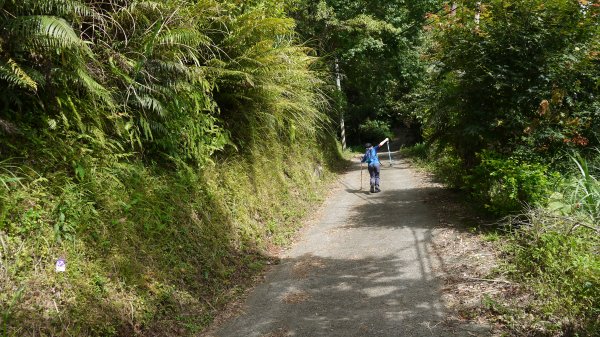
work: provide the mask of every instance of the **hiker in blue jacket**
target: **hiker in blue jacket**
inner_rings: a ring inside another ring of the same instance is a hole
[[[380,167],[381,167],[377,153],[377,150],[387,142],[390,140],[387,138],[376,146],[372,146],[369,142],[365,144],[366,151],[364,155],[361,160],[361,163],[367,163],[370,176],[370,193],[376,193],[381,192],[379,187],[380,183]]]

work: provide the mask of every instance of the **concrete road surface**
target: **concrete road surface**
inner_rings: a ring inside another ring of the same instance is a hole
[[[320,220],[304,232],[301,238],[283,257],[280,264],[267,275],[265,282],[254,290],[246,301],[242,314],[226,323],[215,334],[219,337],[273,337],[296,336],[300,337],[405,336],[486,336],[486,330],[479,328],[450,326],[444,322],[445,312],[440,293],[441,285],[432,270],[444,260],[431,252],[430,244],[438,222],[433,206],[425,201],[428,194],[439,192],[441,187],[425,183],[409,166],[408,162],[397,159],[390,168],[386,152],[380,154],[382,160],[381,183],[382,193],[368,193],[368,172],[363,172],[363,190],[360,190],[360,168],[358,162],[353,163],[355,168],[341,178],[340,187],[325,204]]]

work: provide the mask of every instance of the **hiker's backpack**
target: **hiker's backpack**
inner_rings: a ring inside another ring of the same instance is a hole
[[[378,161],[378,160],[375,148],[374,147],[369,149],[368,149],[365,154],[366,162],[368,164]]]

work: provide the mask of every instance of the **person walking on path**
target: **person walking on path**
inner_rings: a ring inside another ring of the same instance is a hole
[[[389,141],[389,138],[385,138],[382,142],[375,146],[373,146],[369,143],[365,144],[366,151],[364,155],[361,160],[361,163],[367,163],[370,176],[370,193],[376,193],[381,192],[379,185],[380,185],[380,171],[381,165],[377,154],[377,150],[387,142]]]

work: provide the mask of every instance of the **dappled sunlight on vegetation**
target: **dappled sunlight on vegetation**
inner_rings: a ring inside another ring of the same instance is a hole
[[[72,335],[77,336],[192,336],[204,330],[226,303],[238,296],[271,258],[272,247],[288,244],[304,217],[323,199],[327,181],[346,168],[350,152],[341,153],[336,138],[343,119],[350,149],[390,137],[392,151],[403,145],[402,153],[429,167],[441,181],[499,220],[498,239],[506,261],[499,271],[531,289],[531,305],[514,309],[487,296],[488,310],[495,311],[503,327],[512,334],[526,334],[528,329],[543,335],[595,335],[599,328],[600,168],[600,8],[599,0],[378,1],[356,0],[163,0],[0,0],[0,336]],[[66,272],[55,271],[57,260],[66,260]]]
[[[450,186],[463,190],[475,204],[500,218],[509,214],[509,221],[499,220],[500,227],[509,229],[500,244],[506,253],[503,270],[530,289],[533,296],[525,308],[514,308],[512,303],[500,304],[505,310],[492,309],[512,334],[523,335],[531,334],[552,335],[566,334],[597,335],[599,305],[597,301],[600,272],[597,256],[600,248],[598,175],[600,115],[599,94],[600,66],[600,4],[596,1],[527,1],[493,0],[478,2],[454,2],[438,13],[430,13],[422,56],[428,65],[427,75],[410,95],[415,99],[413,115],[422,122],[426,142],[403,152],[427,163]]]
[[[270,258],[264,253],[271,244],[287,244],[302,219],[318,200],[329,171],[338,168],[339,153],[330,129],[323,79],[311,50],[298,43],[291,20],[277,1],[259,1],[241,6],[235,1],[142,1],[31,0],[2,2],[0,17],[0,84],[3,88],[0,127],[0,298],[3,336],[68,335],[86,336],[191,335],[200,332],[224,304],[233,298]],[[57,259],[66,260],[66,272],[54,272]]]

